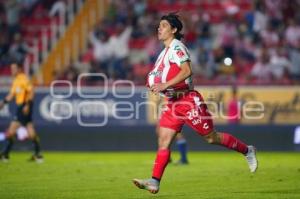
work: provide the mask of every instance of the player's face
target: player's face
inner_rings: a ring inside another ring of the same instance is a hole
[[[174,33],[176,32],[176,29],[171,27],[171,26],[167,20],[161,20],[159,24],[158,31],[158,39],[162,41],[164,41],[172,37],[174,37]]]
[[[16,76],[18,72],[18,68],[16,64],[11,64],[11,72],[12,76]]]

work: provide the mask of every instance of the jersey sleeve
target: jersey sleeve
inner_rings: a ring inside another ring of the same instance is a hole
[[[179,66],[183,63],[187,61],[190,61],[190,57],[188,52],[186,48],[185,47],[180,45],[176,45],[172,51],[172,58],[175,63]]]
[[[28,92],[32,92],[33,91],[33,87],[30,81],[28,80],[26,83],[25,91],[26,90]]]
[[[24,82],[24,84],[25,92],[28,94],[26,95],[32,96],[33,88],[33,87],[29,79],[26,78]]]

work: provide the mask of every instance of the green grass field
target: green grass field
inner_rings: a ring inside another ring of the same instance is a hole
[[[259,170],[254,175],[249,172],[246,162],[242,156],[233,152],[218,153],[214,152],[195,152],[188,154],[191,164],[187,166],[178,166],[170,164],[166,171],[158,194],[153,195],[146,191],[138,189],[131,182],[131,178],[145,178],[150,176],[155,153],[64,153],[52,152],[44,153],[45,161],[42,165],[26,161],[31,154],[27,153],[12,153],[10,163],[0,163],[0,199],[102,199],[111,199],[118,198],[122,199],[151,198],[175,199],[180,198],[184,199],[219,198],[255,199],[259,198],[264,199],[283,199],[300,198],[300,153],[258,153],[259,163]],[[175,160],[178,154],[174,153],[173,158]]]

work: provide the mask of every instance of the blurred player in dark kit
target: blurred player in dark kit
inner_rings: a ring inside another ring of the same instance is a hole
[[[8,129],[5,134],[5,143],[4,148],[0,155],[0,157],[3,162],[7,162],[9,159],[9,154],[12,148],[14,142],[14,138],[16,134],[19,127],[23,126],[26,128],[28,135],[28,139],[32,140],[34,147],[34,153],[30,159],[37,162],[42,162],[43,158],[40,152],[40,140],[35,130],[32,119],[33,110],[34,90],[32,85],[29,79],[26,75],[22,70],[22,65],[15,62],[11,64],[11,74],[14,79],[10,91],[4,99],[0,103],[0,109],[4,108],[4,105],[10,102],[15,98],[16,106],[17,104],[17,109],[13,119],[10,124]]]

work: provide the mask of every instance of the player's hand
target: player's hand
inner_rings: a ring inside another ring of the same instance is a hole
[[[23,112],[26,116],[29,112],[29,105],[25,105],[23,108]]]
[[[152,88],[150,88],[152,92],[155,92],[153,93],[157,94],[162,91],[166,90],[168,87],[169,86],[165,83],[159,83],[158,84],[154,84],[154,85],[150,87]]]

